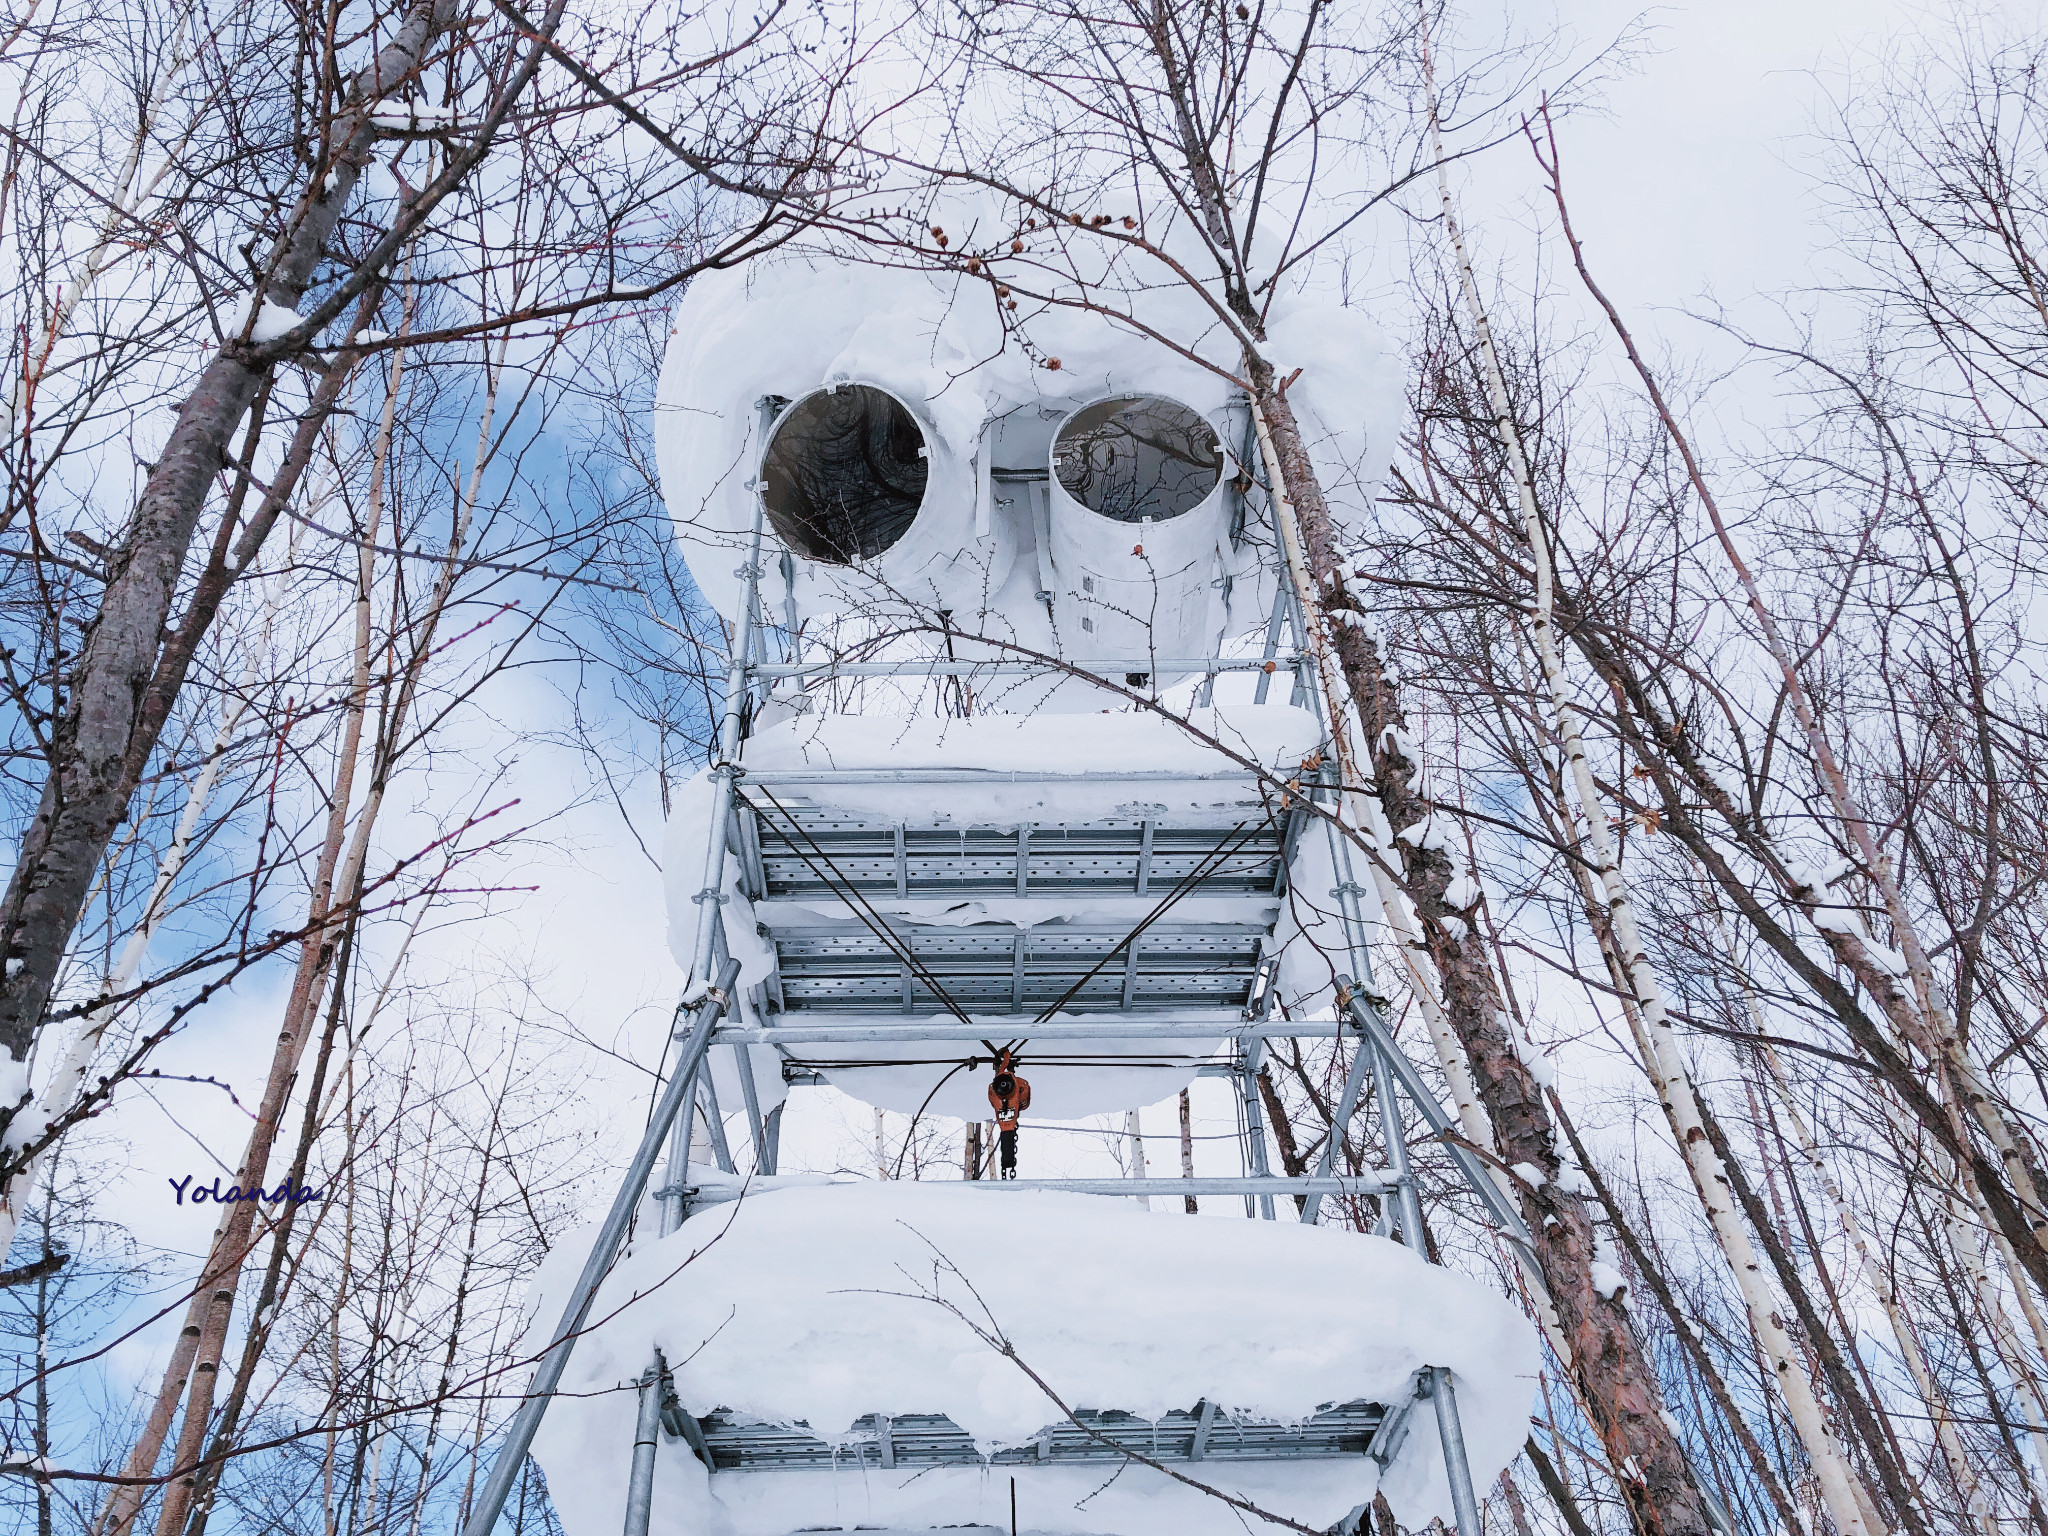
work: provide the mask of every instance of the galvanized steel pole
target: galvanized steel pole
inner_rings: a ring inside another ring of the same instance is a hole
[[[694,1025],[673,1074],[648,1123],[575,1287],[570,1295],[471,1515],[464,1536],[491,1536],[595,1298],[616,1257],[672,1123],[694,1079],[739,972],[738,961],[727,960],[714,987],[698,1007]]]
[[[1482,1536],[1478,1508],[1451,1373],[1447,1367],[1429,1367],[1429,1375],[1457,1528],[1459,1536]]]
[[[636,1432],[632,1457],[623,1536],[649,1536],[654,1471],[659,1439],[661,1408],[661,1384],[658,1366],[651,1364],[640,1377]]]

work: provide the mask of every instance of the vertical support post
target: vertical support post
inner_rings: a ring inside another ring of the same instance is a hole
[[[1369,934],[1360,899],[1362,888],[1355,876],[1352,847],[1338,824],[1325,823],[1333,861],[1340,883],[1331,893],[1337,901],[1356,976],[1370,980]],[[1334,1158],[1343,1127],[1347,1125],[1356,1108],[1365,1076],[1371,1067],[1372,1054],[1361,1031],[1357,1051],[1338,1104],[1332,1127],[1318,1164],[1318,1175],[1327,1177],[1334,1169]],[[1301,1219],[1306,1225],[1317,1222],[1322,1195],[1311,1195],[1305,1203]],[[1335,778],[1335,764],[1329,762],[1322,771],[1326,783]],[[1339,992],[1339,1013],[1345,1012],[1345,995]],[[1341,802],[1335,808],[1340,819],[1344,811]],[[1386,1087],[1381,1079],[1382,1095]]]
[[[1264,1047],[1263,1040],[1254,1039],[1246,1042],[1241,1060],[1240,1075],[1247,1130],[1246,1150],[1251,1172],[1260,1177],[1270,1176],[1270,1169],[1266,1146],[1264,1121],[1256,1083],[1256,1075]],[[1275,1220],[1275,1209],[1271,1195],[1259,1195],[1258,1202],[1260,1220]]]
[[[746,585],[735,632],[716,746],[712,755],[713,803],[702,888],[694,898],[699,910],[690,980],[693,985],[710,977],[719,910],[724,901],[723,885],[729,827],[739,767],[737,761],[743,706],[754,659],[765,508],[757,469],[754,512],[747,564],[740,570]],[[758,404],[765,452],[766,425],[773,419],[766,400]]]
[[[655,1462],[658,1447],[661,1411],[661,1376],[657,1365],[650,1364],[639,1379],[637,1424],[632,1456],[623,1536],[648,1536],[650,1522]]]
[[[1478,1508],[1451,1373],[1447,1367],[1428,1367],[1425,1378],[1431,1385],[1430,1395],[1435,1408],[1453,1505],[1458,1536],[1482,1536]]]
[[[667,1185],[671,1193],[663,1208],[662,1235],[666,1236],[679,1228],[685,1217],[685,1196],[696,1115],[696,1076],[701,1067],[692,1071],[690,1082],[686,1085],[682,1110],[672,1130],[667,1168]]]
[[[648,1181],[654,1163],[700,1067],[739,971],[738,962],[728,959],[702,1003],[675,1070],[654,1111],[542,1357],[473,1508],[464,1536],[491,1536],[590,1311],[597,1291],[611,1268]]]
[[[779,559],[779,569],[784,581],[785,590],[784,605],[785,638],[784,647],[785,659],[793,664],[801,662],[801,643],[798,632],[799,624],[794,593],[795,563],[792,553],[785,548]]]
[[[765,1129],[748,1048],[745,1044],[735,1043],[732,1048],[735,1054],[735,1062],[740,1078],[754,1161],[754,1167],[757,1172],[765,1172]]]
[[[1329,1177],[1334,1170],[1335,1155],[1343,1131],[1356,1109],[1363,1083],[1370,1067],[1372,1053],[1367,1041],[1362,1036],[1357,1040],[1354,1058],[1345,1081],[1316,1171],[1318,1177]],[[1317,1224],[1322,1194],[1308,1195],[1301,1214],[1302,1224]]]
[[[1263,657],[1270,663],[1277,654],[1282,620],[1287,611],[1287,575],[1283,571],[1278,574],[1275,599],[1264,642]],[[1259,706],[1266,703],[1272,680],[1273,672],[1262,670],[1258,675],[1253,702]]]
[[[1405,1139],[1405,1127],[1391,1069],[1378,1042],[1366,1040],[1361,1042],[1361,1049],[1370,1053],[1369,1069],[1374,1080],[1386,1150],[1387,1165],[1396,1182],[1395,1203],[1402,1242],[1420,1255],[1424,1253],[1419,1197],[1415,1188],[1412,1165]]]
[[[1316,686],[1310,652],[1308,626],[1299,595],[1293,591],[1291,581],[1287,588],[1294,638],[1294,648],[1297,654],[1294,681],[1289,703],[1295,707],[1301,707],[1305,701],[1321,693]]]
[[[1330,842],[1333,867],[1340,882],[1330,893],[1337,901],[1355,976],[1370,984],[1372,977],[1369,946],[1370,933],[1361,900],[1365,888],[1357,879],[1353,846],[1339,824],[1326,822],[1326,834]],[[1337,769],[1335,763],[1325,763],[1321,775],[1332,794],[1336,815],[1341,819],[1344,813],[1341,787],[1335,784]],[[1312,790],[1311,799],[1321,801],[1322,792]]]
[[[1025,982],[1025,970],[1030,929],[1019,926],[1013,939],[1011,990],[1009,1013],[1023,1012],[1023,997]]]
[[[765,1160],[761,1167],[761,1173],[772,1176],[777,1173],[779,1161],[779,1136],[785,1104],[778,1104],[768,1114],[764,1123],[764,1152]]]
[[[712,1146],[715,1161],[721,1172],[731,1175],[736,1174],[736,1167],[725,1130],[723,1113],[719,1103],[712,1074],[707,1070],[700,1072],[699,1088],[705,1108],[705,1119]]]
[[[1140,1114],[1137,1109],[1126,1110],[1125,1131],[1128,1142],[1130,1177],[1137,1180],[1143,1180],[1149,1177],[1143,1142]],[[1139,1205],[1148,1211],[1152,1208],[1149,1196],[1141,1195],[1137,1197]]]

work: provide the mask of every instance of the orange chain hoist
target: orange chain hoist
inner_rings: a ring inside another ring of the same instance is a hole
[[[1031,1089],[1028,1080],[1018,1075],[1013,1051],[1006,1048],[997,1053],[995,1075],[987,1091],[989,1101],[995,1113],[995,1122],[999,1135],[999,1177],[1005,1179],[1016,1178],[1016,1149],[1019,1117],[1030,1107]]]

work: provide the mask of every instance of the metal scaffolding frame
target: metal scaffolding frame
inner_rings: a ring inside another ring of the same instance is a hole
[[[1250,773],[1018,772],[965,769],[776,769],[749,777],[741,758],[746,727],[780,680],[934,679],[1063,671],[1105,676],[1201,675],[1200,702],[1223,672],[1253,672],[1258,704],[1284,671],[1295,702],[1327,721],[1311,672],[1299,602],[1281,577],[1259,657],[1119,658],[1054,664],[1034,659],[937,657],[851,663],[802,655],[793,624],[770,627],[761,600],[764,512],[758,494],[710,772],[715,802],[702,868],[688,1008],[678,1010],[681,1053],[475,1507],[464,1536],[489,1536],[665,1141],[662,1233],[679,1227],[688,1207],[739,1198],[740,1185],[693,1185],[687,1170],[699,1120],[722,1174],[737,1169],[705,1057],[713,1043],[735,1048],[753,1169],[774,1174],[782,1109],[762,1114],[749,1049],[844,1043],[965,1043],[1026,1032],[1034,1042],[1098,1038],[1224,1041],[1230,1056],[1201,1070],[1232,1080],[1245,1133],[1243,1177],[986,1180],[986,1191],[1056,1190],[1110,1196],[1240,1195],[1266,1221],[1292,1196],[1311,1225],[1328,1198],[1375,1198],[1382,1208],[1378,1228],[1420,1249],[1421,1217],[1402,1101],[1429,1126],[1504,1237],[1526,1253],[1527,1228],[1395,1041],[1370,982],[1369,933],[1348,840],[1321,816],[1339,878],[1334,897],[1350,955],[1336,986],[1338,1019],[1275,1018],[1270,930],[1248,923],[1159,922],[1125,944],[1118,964],[1099,963],[1120,930],[1048,923],[924,928],[907,919],[776,928],[776,974],[740,999],[723,923],[729,864],[758,912],[830,892],[888,898],[1113,895],[1285,895],[1299,840],[1339,792],[1328,767],[1244,838],[1240,829],[1142,818],[996,832],[918,829],[833,808],[834,786],[1241,781],[1252,803],[1271,799]],[[1303,1426],[1238,1421],[1206,1402],[1151,1425],[1105,1411],[1047,1427],[1032,1446],[998,1455],[1021,1463],[1141,1456],[1157,1461],[1368,1455],[1387,1465],[1418,1405],[1432,1407],[1442,1441],[1459,1536],[1479,1536],[1476,1504],[1449,1370],[1421,1370],[1401,1403],[1329,1405]],[[699,1420],[682,1410],[660,1356],[641,1375],[625,1536],[648,1536],[658,1424],[715,1473],[872,1460],[881,1467],[984,1463],[966,1435],[941,1417],[869,1418],[852,1428],[741,1424],[722,1411]],[[1315,1172],[1290,1178],[1270,1172],[1257,1076],[1266,1040],[1349,1038],[1353,1056]],[[1335,1171],[1342,1130],[1366,1101],[1376,1104],[1388,1167],[1352,1175]],[[816,1070],[791,1069],[788,1082],[819,1082]]]

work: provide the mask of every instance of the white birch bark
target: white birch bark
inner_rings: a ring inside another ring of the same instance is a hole
[[[1460,1046],[1443,1011],[1426,968],[1427,945],[1411,922],[1387,861],[1398,858],[1393,833],[1376,798],[1370,792],[1348,700],[1348,691],[1306,568],[1296,516],[1265,415],[1254,400],[1252,414],[1270,485],[1275,520],[1325,705],[1342,786],[1337,813],[1341,822],[1353,826],[1378,857],[1367,858],[1383,915],[1446,1078],[1463,1133],[1478,1147],[1491,1148],[1495,1141]]]
[[[1820,1484],[1830,1516],[1843,1536],[1879,1536],[1864,1514],[1871,1501],[1824,1421],[1810,1382],[1794,1358],[1793,1343],[1729,1193],[1727,1177],[1708,1140],[1692,1085],[1666,1014],[1660,984],[1651,968],[1607,826],[1562,670],[1553,627],[1554,576],[1528,462],[1458,222],[1437,116],[1431,80],[1429,126],[1446,229],[1457,264],[1461,294],[1479,343],[1480,356],[1496,430],[1509,460],[1537,582],[1531,628],[1553,709],[1555,731],[1564,749],[1586,825],[1586,837],[1607,903],[1612,932],[1642,1019],[1644,1065],[1662,1098],[1692,1181],[1775,1376],[1791,1420]]]
[[[2001,1536],[1978,1474],[1967,1456],[1944,1395],[1938,1387],[1912,1325],[1903,1313],[1891,1274],[1870,1247],[1859,1220],[1833,1176],[1793,1096],[1781,1061],[1770,1044],[1759,1045],[1774,1092],[1792,1127],[1801,1152],[1828,1199],[1841,1228],[1890,1325],[1902,1357],[1934,1425],[1938,1447],[1971,1516],[1985,1536]],[[1755,1026],[1762,1032],[1757,1006],[1745,983],[1745,993]]]
[[[1148,1177],[1146,1156],[1143,1143],[1139,1110],[1131,1109],[1125,1113],[1125,1133],[1128,1149],[1129,1176],[1137,1181]],[[1149,1196],[1141,1195],[1136,1198],[1139,1205],[1148,1211],[1152,1208]]]
[[[237,1173],[260,1183],[267,1170],[269,1135],[274,1133],[318,1008],[318,990],[335,939],[324,925],[333,908],[335,872],[347,826],[369,692],[375,543],[382,518],[384,476],[404,361],[402,348],[396,350],[372,465],[364,541],[360,547],[351,677],[326,826],[309,898],[310,931],[304,941],[258,1118]],[[124,1469],[124,1476],[143,1479],[153,1472],[181,1400],[192,1393],[174,1465],[196,1461],[216,1384],[239,1268],[253,1244],[254,1201],[233,1204],[212,1236],[207,1261],[152,1407]],[[141,1510],[145,1489],[129,1483],[118,1488],[102,1510],[101,1536],[124,1536]],[[173,1531],[185,1503],[175,1482],[166,1489],[158,1530]]]
[[[1608,317],[1675,448],[1781,679],[1798,728],[1812,757],[1820,787],[1864,871],[1877,888],[1905,961],[1913,996],[1902,997],[1889,967],[1879,964],[1854,935],[1829,934],[1830,947],[1935,1069],[1937,1089],[1979,1127],[1998,1153],[2037,1245],[2048,1251],[2048,1213],[2030,1168],[2031,1145],[2024,1145],[1960,1040],[1915,922],[1899,888],[1888,857],[1880,849],[1799,672],[1797,661],[1755,576],[1732,537],[1711,488],[1655,379],[1619,314],[1588,273],[1558,185],[1556,199],[1564,232],[1583,281]],[[1792,895],[1810,908],[1809,892],[1794,889]],[[1558,176],[1554,160],[1544,163],[1554,182]]]
[[[168,899],[210,798],[227,749],[259,681],[283,587],[282,577],[274,572],[267,580],[257,639],[239,689],[222,718],[211,747],[191,786],[140,916],[100,989],[102,1001],[93,1008],[47,1081],[36,1105],[42,1125],[50,1124],[72,1106],[107,1029],[121,1010],[113,1000],[133,985],[155,933],[168,910]],[[51,1149],[46,1148],[0,1185],[0,1254],[10,1248],[23,1210],[33,1201],[36,1186]],[[331,492],[331,486],[314,499],[313,516]]]
[[[1448,1086],[1461,1131],[1472,1145],[1490,1151],[1497,1145],[1493,1128],[1483,1108],[1463,1049],[1434,989],[1427,943],[1409,918],[1406,902],[1389,870],[1399,856],[1392,829],[1360,766],[1364,761],[1354,734],[1347,687],[1307,572],[1296,518],[1267,420],[1256,399],[1251,402],[1252,416],[1270,484],[1273,512],[1325,701],[1342,787],[1336,814],[1341,824],[1352,826],[1375,853],[1367,859],[1382,913]],[[1540,1269],[1519,1244],[1508,1244],[1537,1301],[1537,1319],[1559,1360],[1570,1370],[1574,1356]],[[1487,1174],[1511,1204],[1516,1196],[1504,1173],[1489,1163]]]
[[[2034,1473],[2037,1488],[2048,1474],[2048,1400],[2035,1373],[2024,1365],[2026,1351],[1993,1283],[1985,1263],[1977,1228],[1952,1201],[1946,1216],[1950,1242],[1989,1327],[1995,1350],[2028,1408],[2026,1428],[2037,1458]]]
[[[0,979],[0,1041],[16,1063],[25,1061],[42,1025],[85,898],[113,832],[126,816],[135,778],[162,722],[143,715],[163,652],[166,622],[195,530],[222,465],[232,460],[230,441],[270,375],[275,358],[237,334],[224,339],[193,385],[141,493],[55,730],[51,767],[37,816],[28,822],[0,910],[0,933],[16,961]],[[375,103],[411,77],[434,37],[454,19],[456,0],[420,0],[353,83],[334,123],[337,154],[323,180],[304,189],[272,246],[263,295],[290,308],[301,300],[376,142]],[[364,267],[322,302],[340,307],[381,280]],[[531,48],[513,80],[522,90],[538,60]],[[0,1106],[9,1119],[27,1101]]]

